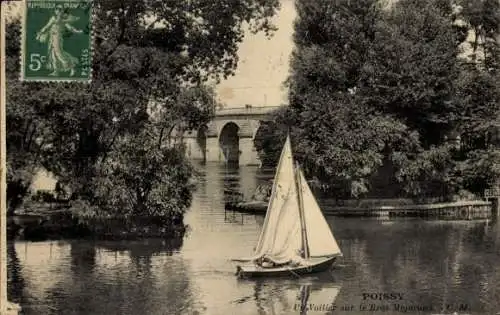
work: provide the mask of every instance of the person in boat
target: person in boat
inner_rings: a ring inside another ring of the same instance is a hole
[[[273,261],[268,258],[264,256],[261,257],[257,259],[256,260],[256,264],[262,267],[267,268],[272,268],[278,266]]]
[[[257,265],[258,265],[264,268],[275,268],[287,265],[289,263],[282,264],[278,264],[269,258],[265,256],[262,256],[256,260]]]
[[[275,268],[290,265],[288,266],[295,267],[303,265],[304,265],[304,261],[301,255],[303,251],[299,251],[296,257],[292,258],[289,262],[282,264],[278,264],[276,263],[271,259],[264,255],[256,260],[256,264],[264,268]]]

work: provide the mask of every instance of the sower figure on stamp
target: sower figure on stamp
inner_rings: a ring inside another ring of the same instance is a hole
[[[36,37],[37,40],[43,43],[48,42],[48,57],[47,68],[53,72],[48,75],[53,76],[57,76],[61,72],[70,72],[70,76],[74,76],[76,67],[79,60],[64,50],[63,45],[63,35],[66,30],[68,30],[74,33],[83,33],[83,31],[75,28],[68,23],[78,21],[78,17],[73,16],[63,12],[62,6],[59,5],[54,11],[54,16],[51,17],[48,22],[39,32]]]

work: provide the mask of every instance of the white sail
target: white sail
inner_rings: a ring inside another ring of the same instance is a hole
[[[263,226],[255,251],[254,256],[258,258],[265,255],[272,259],[277,263],[281,263],[285,260],[290,259],[291,252],[299,249],[302,245],[302,241],[300,233],[300,219],[299,215],[297,194],[290,138],[288,136],[281,154],[273,184],[271,196]],[[289,245],[281,242],[288,239]]]
[[[297,190],[291,186],[287,197],[277,216],[277,220],[278,224],[274,227],[272,234],[268,234],[263,241],[260,255],[264,255],[275,263],[280,264],[288,263],[292,260],[297,260],[302,249],[302,240],[300,218],[300,214],[297,199]]]
[[[258,259],[265,255],[276,263],[285,263],[291,259],[298,247],[302,248],[302,238],[300,232],[300,220],[293,162],[290,139],[287,137],[284,147],[281,153],[273,184],[271,195],[259,240],[255,249],[253,256],[249,258],[235,259],[238,261],[246,261]]]
[[[300,170],[300,178],[301,190],[305,220],[307,243],[309,250],[309,256],[312,257],[328,256],[333,255],[341,255],[341,251],[324,216],[306,180],[302,170]]]

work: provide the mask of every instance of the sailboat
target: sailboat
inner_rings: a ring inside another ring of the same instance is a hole
[[[293,159],[290,137],[288,135],[281,153],[272,188],[271,197],[267,209],[262,230],[256,247],[253,256],[248,258],[232,259],[243,264],[237,265],[237,276],[242,277],[271,276],[294,275],[307,274],[327,270],[342,253],[322,212],[298,164]]]

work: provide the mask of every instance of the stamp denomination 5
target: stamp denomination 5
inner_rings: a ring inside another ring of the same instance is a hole
[[[23,35],[22,52],[22,81],[91,81],[92,34],[91,30],[92,8],[90,0],[26,0]]]

